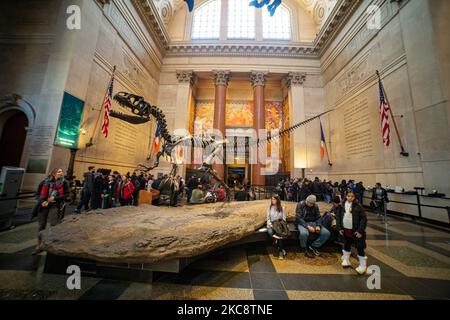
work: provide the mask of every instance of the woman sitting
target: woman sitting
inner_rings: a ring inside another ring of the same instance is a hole
[[[267,214],[267,231],[270,237],[274,239],[278,247],[279,257],[282,261],[286,255],[286,251],[284,250],[284,246],[283,239],[275,234],[273,228],[273,224],[275,221],[282,220],[286,222],[286,215],[284,210],[281,205],[281,201],[278,195],[276,195],[271,198],[271,203],[268,209]]]

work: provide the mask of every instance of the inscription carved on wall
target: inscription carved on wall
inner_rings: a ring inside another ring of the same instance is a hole
[[[120,160],[128,162],[131,162],[130,159],[135,159],[137,147],[136,142],[136,137],[139,137],[137,126],[132,125],[122,121],[114,121],[115,130],[114,139],[113,146],[114,144],[114,152],[115,158],[122,158],[115,160]]]
[[[348,106],[344,108],[344,131],[346,148],[345,149],[347,159],[352,159],[356,158],[361,159],[372,157],[374,153],[371,128],[369,106],[367,99],[357,100],[352,101]]]

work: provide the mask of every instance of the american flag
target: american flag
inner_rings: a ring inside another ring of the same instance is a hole
[[[102,132],[106,139],[108,137],[110,120],[109,113],[111,109],[111,104],[113,92],[114,77],[114,73],[113,73],[107,92],[104,102],[103,106],[104,108],[104,115],[102,127]]]
[[[390,145],[390,135],[389,116],[389,106],[385,98],[385,96],[383,86],[383,85],[380,78],[379,81],[379,86],[380,104],[381,126],[383,143],[386,147]]]

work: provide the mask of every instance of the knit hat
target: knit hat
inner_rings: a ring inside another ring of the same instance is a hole
[[[316,202],[316,196],[314,195],[309,195],[306,199],[306,201],[312,204],[315,204]]]

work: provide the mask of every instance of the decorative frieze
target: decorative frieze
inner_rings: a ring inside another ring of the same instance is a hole
[[[276,57],[288,57],[299,58],[303,57],[314,58],[318,57],[313,46],[304,44],[300,45],[294,45],[270,44],[262,45],[240,44],[198,43],[177,43],[169,45],[167,52],[167,56],[253,56]]]
[[[292,86],[303,85],[306,79],[306,73],[302,72],[289,72],[287,76],[284,78],[285,84],[286,87],[289,88]]]
[[[227,86],[230,78],[230,71],[217,70],[213,70],[214,80],[215,85],[223,85]]]
[[[266,81],[266,78],[268,74],[268,72],[261,72],[253,71],[250,77],[253,87],[258,86],[264,86]]]
[[[194,72],[191,70],[179,70],[181,71],[176,71],[176,76],[179,83],[188,83],[192,86],[194,85],[196,80],[196,76]]]

